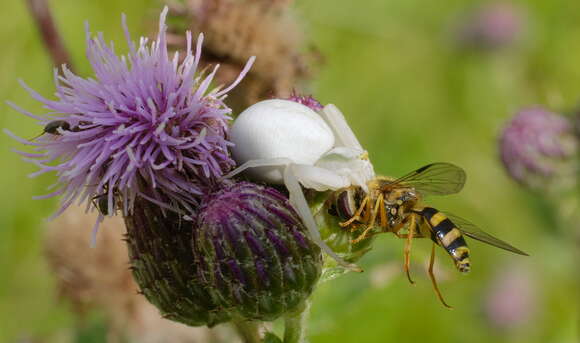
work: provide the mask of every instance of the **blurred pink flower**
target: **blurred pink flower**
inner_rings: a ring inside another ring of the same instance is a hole
[[[522,37],[525,27],[525,16],[523,10],[508,2],[492,2],[476,8],[464,15],[458,26],[456,31],[457,39],[459,44],[466,47],[487,50],[493,50],[511,45],[516,42]]]
[[[513,266],[498,273],[495,278],[491,283],[484,304],[484,309],[486,317],[490,325],[498,329],[505,330],[510,330],[529,322],[534,315],[537,304],[537,293],[534,286],[534,282],[528,270]]]
[[[573,176],[573,171],[576,165],[576,158],[578,150],[578,143],[574,133],[573,125],[567,117],[549,111],[541,107],[537,106],[520,110],[506,125],[499,139],[499,151],[502,163],[511,177],[522,185],[534,188],[543,188],[552,181],[563,182],[563,176]]]

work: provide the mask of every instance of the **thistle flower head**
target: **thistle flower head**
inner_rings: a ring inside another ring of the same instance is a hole
[[[191,33],[187,32],[187,44],[184,58],[168,55],[165,19],[167,8],[160,15],[158,36],[151,42],[146,38],[140,38],[138,45],[131,40],[124,16],[123,23],[129,49],[128,55],[116,55],[113,44],[107,45],[101,33],[94,39],[86,25],[87,56],[95,73],[95,78],[83,78],[74,74],[63,65],[61,77],[55,70],[56,100],[45,98],[23,84],[33,98],[42,103],[51,112],[40,117],[14,106],[19,111],[32,117],[45,127],[45,132],[38,140],[28,141],[15,137],[25,144],[36,147],[37,153],[21,153],[41,169],[32,175],[57,172],[59,188],[48,196],[63,195],[59,214],[76,200],[87,201],[90,207],[91,200],[106,197],[107,214],[112,214],[118,206],[126,214],[130,212],[137,197],[142,197],[165,207],[183,208],[193,212],[200,198],[223,173],[235,164],[228,154],[227,124],[231,110],[222,102],[227,94],[244,77],[253,61],[252,57],[234,83],[224,89],[209,89],[217,69],[217,65],[209,74],[199,70],[203,34],[199,37],[193,53]]]
[[[501,159],[508,173],[519,183],[532,187],[537,187],[554,180],[559,176],[572,175],[578,149],[578,143],[574,134],[573,126],[569,120],[562,116],[548,111],[539,107],[523,109],[507,124],[499,140],[499,144]]]
[[[200,284],[209,290],[210,295],[220,306],[247,319],[260,320],[273,320],[284,313],[297,307],[310,295],[321,273],[322,257],[320,249],[307,235],[307,231],[301,219],[285,196],[274,189],[247,182],[240,182],[224,189],[212,196],[200,212],[196,228],[193,232],[192,241],[193,252],[196,263],[199,268],[197,277]]]
[[[133,274],[143,293],[167,318],[190,325],[206,325],[211,326],[228,321],[233,317],[251,320],[272,320],[297,307],[310,295],[320,276],[322,267],[322,256],[319,248],[309,237],[302,221],[283,194],[272,188],[245,182],[225,181],[220,190],[205,197],[195,222],[185,221],[173,213],[163,214],[159,207],[147,202],[134,207],[135,213],[125,217],[128,234],[127,238]]]

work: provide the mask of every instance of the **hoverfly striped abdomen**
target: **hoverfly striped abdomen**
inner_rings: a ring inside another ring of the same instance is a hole
[[[443,213],[431,207],[425,207],[418,213],[425,218],[431,229],[432,233],[431,239],[437,244],[441,246],[445,249],[455,262],[457,269],[464,274],[470,271],[469,249],[465,240],[459,228]]]

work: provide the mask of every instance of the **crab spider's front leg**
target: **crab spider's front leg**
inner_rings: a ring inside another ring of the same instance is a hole
[[[251,160],[244,163],[226,175],[222,177],[223,179],[230,178],[236,175],[241,173],[247,169],[251,168],[268,167],[274,167],[278,166],[282,167],[287,166],[293,162],[287,158],[270,158],[268,159],[261,159]]]
[[[335,134],[336,144],[335,146],[342,146],[359,150],[363,153],[364,149],[356,137],[356,136],[348,124],[342,113],[336,106],[332,104],[328,104],[319,113],[331,128]]]
[[[289,192],[289,200],[296,209],[302,220],[308,230],[311,239],[327,254],[338,262],[342,266],[353,271],[362,272],[362,269],[357,265],[346,262],[340,257],[322,240],[316,223],[305,198],[300,185],[294,174],[293,165],[289,165],[284,172],[284,182]]]
[[[344,177],[333,172],[333,171],[320,167],[302,164],[294,164],[289,158],[272,158],[270,159],[260,159],[247,161],[223,177],[224,178],[230,178],[241,173],[247,169],[265,167],[281,167],[280,180],[281,184],[283,179],[282,170],[292,164],[294,174],[300,183],[306,188],[313,189],[317,191],[321,191],[334,190],[349,186],[348,180]]]
[[[325,154],[317,163],[321,165],[328,161],[344,159],[343,164],[348,170],[348,174],[351,184],[361,186],[367,192],[367,182],[375,177],[374,169],[368,158],[368,153],[363,148],[356,136],[348,124],[343,114],[337,107],[332,104],[328,104],[319,113],[332,130],[335,137],[335,144],[333,149]],[[335,166],[330,170],[336,170]]]
[[[300,164],[292,164],[291,166],[293,174],[299,182],[301,184],[306,188],[318,191],[336,190],[350,186],[349,179],[328,169],[316,166]]]

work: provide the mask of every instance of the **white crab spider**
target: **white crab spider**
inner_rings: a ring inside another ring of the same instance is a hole
[[[240,166],[225,177],[231,177],[247,169],[250,176],[259,181],[276,184],[284,184],[289,192],[289,200],[301,217],[313,241],[340,264],[350,270],[363,271],[357,266],[346,262],[328,247],[321,238],[316,224],[300,185],[319,191],[335,190],[357,184],[367,191],[367,182],[375,177],[374,171],[365,151],[348,125],[344,117],[337,107],[331,104],[327,105],[318,113],[306,106],[289,100],[273,99],[257,103],[244,110],[234,122],[230,132],[232,141],[235,145],[232,150],[233,157]]]

